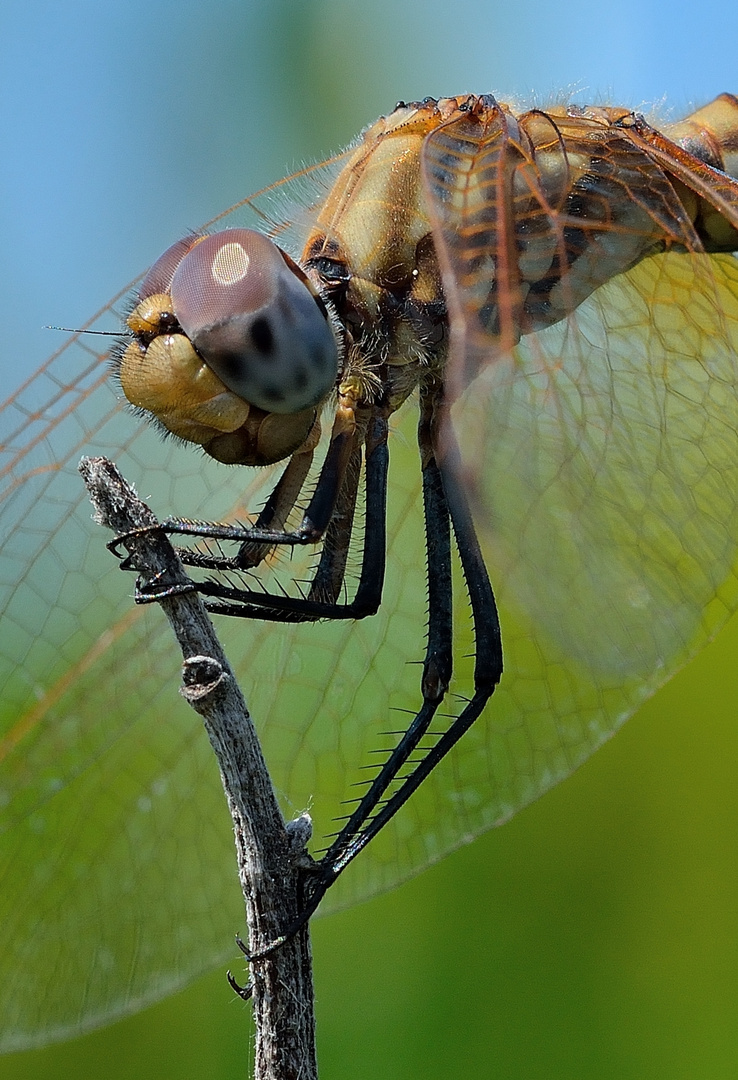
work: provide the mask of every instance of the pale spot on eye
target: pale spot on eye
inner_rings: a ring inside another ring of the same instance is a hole
[[[211,269],[212,276],[217,282],[223,285],[232,285],[241,280],[247,273],[251,258],[241,245],[237,243],[227,243],[220,248],[213,259]]]

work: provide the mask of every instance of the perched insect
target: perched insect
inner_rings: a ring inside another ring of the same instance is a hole
[[[3,772],[6,860],[35,861],[29,881],[7,868],[3,905],[11,948],[5,1014],[16,1043],[89,1024],[149,1000],[217,957],[239,917],[216,778],[190,717],[173,704],[178,665],[155,615],[131,605],[90,532],[66,463],[91,450],[110,453],[158,511],[199,516],[169,520],[170,530],[197,538],[182,552],[212,610],[250,618],[219,625],[232,660],[242,657],[245,686],[285,808],[310,810],[318,828],[329,821],[373,751],[383,758],[321,859],[310,889],[312,907],[370,839],[371,845],[328,895],[340,902],[386,887],[511,814],[569,773],[717,631],[738,602],[735,566],[738,543],[738,182],[738,101],[725,95],[681,123],[659,132],[628,110],[572,106],[517,115],[487,96],[401,104],[344,154],[309,173],[317,190],[288,221],[274,213],[270,193],[244,204],[261,217],[262,233],[244,228],[236,208],[232,229],[185,238],[167,251],[138,286],[114,363],[124,394],[169,433],[203,447],[210,463],[156,437],[123,414],[94,354],[78,341],[38,377],[55,388],[47,405],[31,382],[8,407],[17,429],[6,444],[13,477],[2,512],[9,524],[4,560]],[[59,988],[38,1001],[38,972]],[[416,426],[421,468],[413,463],[412,426]],[[69,355],[90,362],[67,369]]]

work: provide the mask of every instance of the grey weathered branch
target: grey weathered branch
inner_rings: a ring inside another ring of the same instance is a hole
[[[245,899],[250,951],[258,954],[296,920],[299,913],[301,845],[294,838],[306,839],[306,826],[290,829],[283,821],[248,709],[200,596],[192,589],[167,535],[156,528],[158,521],[110,461],[104,458],[84,458],[79,467],[89,491],[98,522],[119,535],[146,529],[122,542],[144,586],[153,585],[163,595],[159,601],[180,644],[184,658],[182,695],[202,717],[216,756],[234,827],[239,875]],[[315,1053],[312,969],[307,926],[268,956],[252,963],[251,977],[256,1028],[255,1076],[257,1080],[308,1080],[318,1077]]]

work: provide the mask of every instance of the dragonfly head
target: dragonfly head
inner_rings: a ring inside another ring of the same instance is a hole
[[[284,458],[302,445],[314,426],[317,407],[335,387],[339,369],[339,347],[326,306],[301,269],[270,240],[252,230],[234,229],[207,236],[192,236],[179,241],[160,257],[143,280],[128,325],[134,336],[119,359],[119,378],[128,401],[152,415],[169,432],[203,446],[210,455],[228,463],[265,464]]]

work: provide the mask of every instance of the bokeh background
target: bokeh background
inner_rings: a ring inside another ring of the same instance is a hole
[[[738,40],[738,7],[710,0],[700,4],[545,2],[298,0],[67,2],[5,1],[0,9],[0,377],[9,392],[59,343],[43,323],[78,326],[180,235],[260,186],[343,145],[398,99],[474,91],[539,105],[564,96],[630,106],[674,118],[725,90],[737,91],[734,41]],[[313,925],[321,1078],[504,1077],[510,1080],[738,1078],[738,626],[734,625],[653,700],[580,772],[518,817],[389,895]],[[7,1080],[61,1080],[68,1077],[221,1079],[248,1075],[251,1054],[250,1010],[235,1000],[219,970],[158,1007],[80,1040],[2,1060],[0,1074]]]

